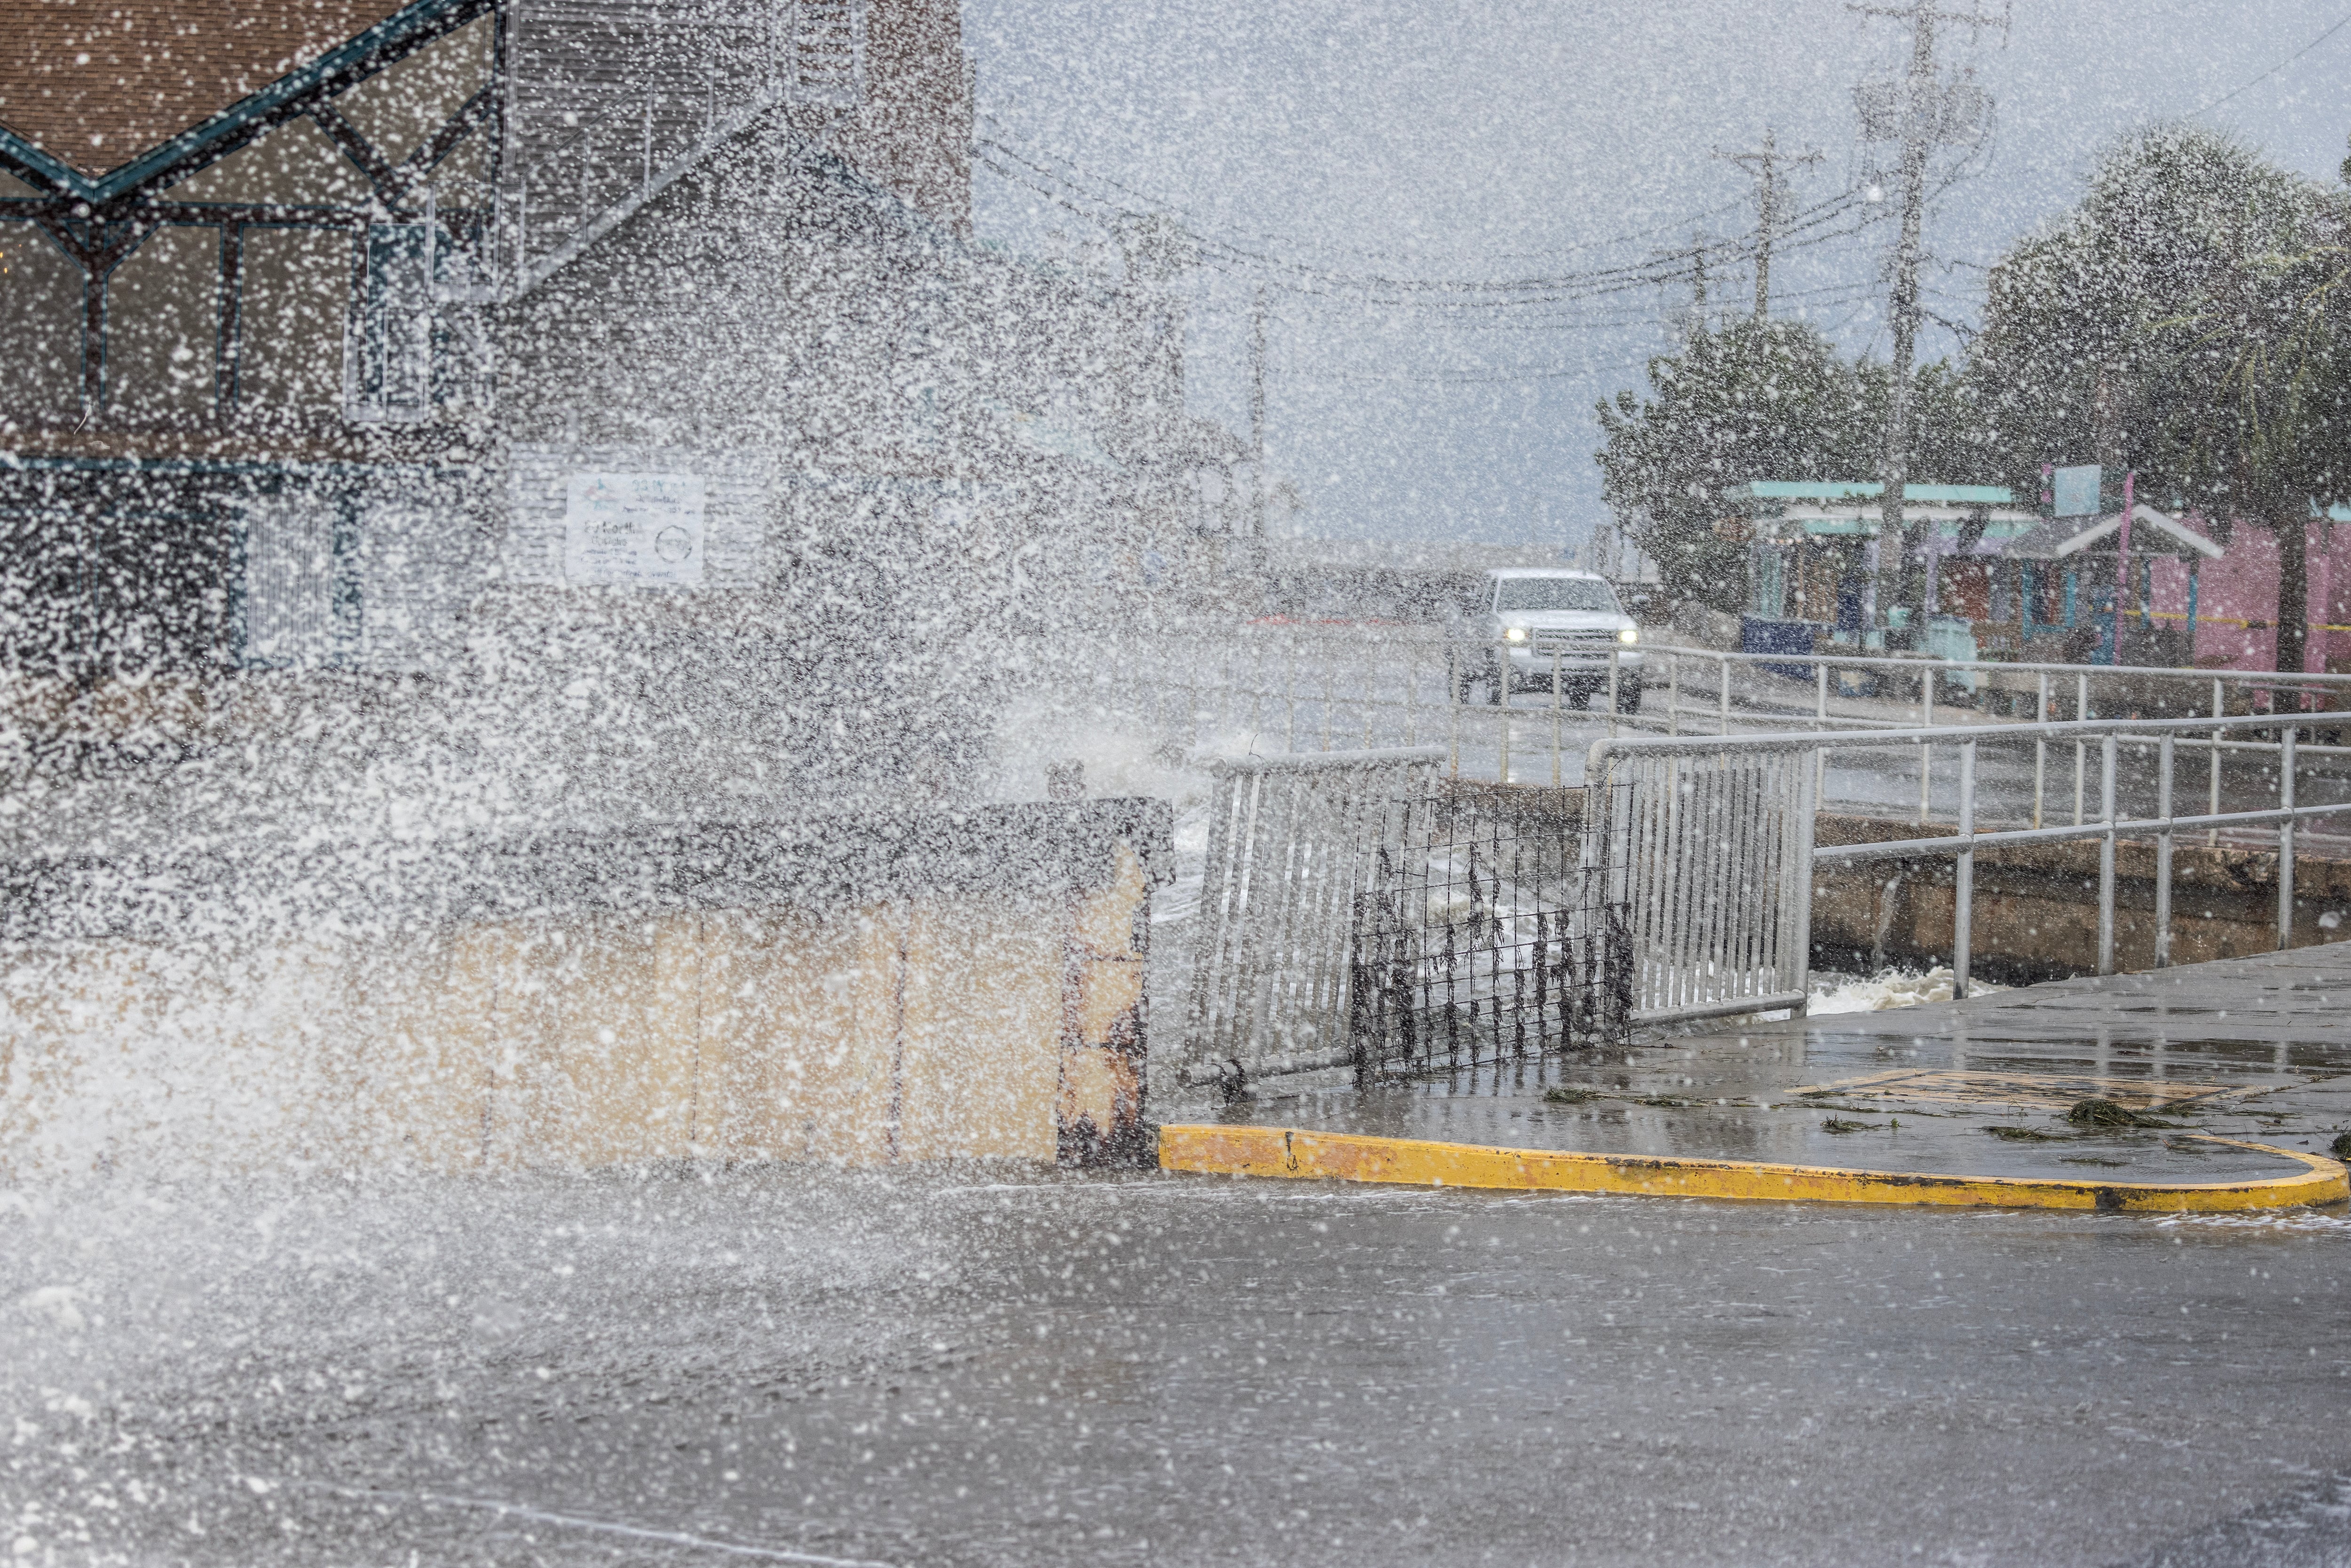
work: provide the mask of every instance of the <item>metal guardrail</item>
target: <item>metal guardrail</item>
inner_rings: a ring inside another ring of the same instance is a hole
[[[1189,1087],[1217,1082],[1233,1088],[1252,1078],[1345,1064],[1353,1061],[1351,972],[1355,896],[1378,855],[1405,856],[1408,803],[1432,794],[1445,757],[1431,747],[1219,759],[1212,765],[1215,784],[1179,1080]]]
[[[1630,976],[1630,1023],[1639,1025],[1804,1006],[1807,989],[1814,771],[1803,757],[1777,747],[1695,754],[1603,741],[1594,746],[1585,799],[1597,804],[1604,828],[1585,840],[1593,873],[1611,883],[1602,899],[1625,908],[1619,967]]]
[[[1482,786],[1447,787],[1440,777],[1443,751],[1428,747],[1244,758],[1217,761],[1177,1082],[1190,1087],[1216,1084],[1233,1095],[1258,1079],[1349,1066],[1362,1078],[1479,1068],[1580,1044],[1624,1041],[1631,1010],[1628,977],[1621,964],[1624,871],[1607,856],[1586,791],[1503,791]]]
[[[2341,710],[2341,728],[2351,732],[2351,675],[1936,659],[1854,653],[1750,653],[1649,643],[1606,652],[1556,652],[1517,702],[1496,703],[1486,669],[1513,646],[1449,640],[1438,627],[1254,624],[1176,639],[1114,670],[1092,655],[1077,665],[1105,684],[1145,691],[1154,721],[1190,740],[1215,727],[1244,729],[1290,751],[1443,743],[1452,775],[1573,785],[1572,762],[1593,724],[1604,724],[1612,739],[1630,731],[1673,736],[1782,729],[1896,733],[1936,727],[1939,712],[1954,713],[1978,733],[2159,708],[2165,716],[2300,714],[2320,727],[2338,727],[2318,716]],[[1902,717],[1884,714],[1885,698],[1848,697],[1833,690],[1839,671],[1897,676],[1918,688]],[[2032,706],[2030,716],[2003,716],[1946,688],[1964,677],[2031,677],[2032,688],[2004,695]],[[2219,812],[2223,754],[2275,752],[2275,740],[2231,740],[2213,734],[2180,743],[2207,752],[2208,809]],[[2053,773],[2045,738],[2035,759],[2033,824],[2065,811],[2063,760]],[[2085,748],[2072,757],[2072,818],[2085,821],[2089,771]],[[2312,744],[2305,755],[2351,758],[2351,746]],[[1928,802],[1923,768],[1918,821],[1926,821]],[[1808,665],[1808,683],[1775,673]]]
[[[1753,909],[1721,909],[1712,903],[1772,885],[1763,847],[1800,834],[1805,848],[1798,865],[1950,855],[1955,859],[1954,990],[1964,998],[1970,979],[1974,856],[1981,848],[2088,840],[2100,842],[2097,945],[2099,974],[2115,972],[2116,843],[2124,834],[2156,838],[2156,965],[2169,964],[2173,851],[2179,831],[2274,825],[2278,847],[2278,947],[2290,943],[2296,824],[2351,811],[2351,802],[2304,806],[2295,800],[2302,725],[2258,715],[2217,718],[2076,720],[1987,728],[1977,725],[1890,731],[1601,739],[1587,750],[1586,778],[1600,783],[1633,782],[1635,798],[1626,849],[1634,866],[1633,928],[1648,932],[1639,959],[1671,966],[1680,983],[1659,1006],[1635,1012],[1636,1024],[1804,1005],[1810,943],[1810,871],[1797,878],[1803,891],[1781,890],[1797,914],[1779,949],[1722,948],[1716,933],[1725,921],[1758,919]],[[1645,840],[1643,824],[1673,808],[1638,803],[1645,783],[1654,799],[1661,774],[1677,800],[1702,798],[1766,757],[1790,758],[1814,781],[1828,750],[1955,745],[1959,756],[1959,815],[1956,833],[1853,845],[1814,846],[1810,840],[1815,799],[1802,779],[1769,807],[1780,829],[1713,826],[1718,819],[1700,813]],[[2098,816],[2072,826],[1977,830],[1977,752],[1984,744],[2046,744],[2064,739],[2099,743],[2101,761]],[[2278,731],[2277,804],[2273,808],[2179,814],[2175,810],[2175,751],[2182,742],[2249,730]],[[2152,818],[2121,818],[2116,805],[2119,747],[2126,743],[2157,747],[2158,806]],[[1799,983],[1776,992],[1770,988],[1792,972]],[[1642,890],[1654,891],[1645,915]]]

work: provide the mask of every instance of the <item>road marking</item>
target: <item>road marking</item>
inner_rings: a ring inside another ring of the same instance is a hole
[[[486,1511],[533,1521],[685,1546],[720,1553],[782,1563],[813,1565],[817,1568],[895,1568],[893,1564],[869,1560],[841,1558],[783,1548],[758,1547],[715,1540],[686,1533],[555,1512],[510,1502],[428,1492],[348,1487],[319,1483],[289,1482],[285,1484],[358,1498],[390,1499]]]
[[[2162,1212],[2223,1212],[2342,1201],[2351,1195],[2345,1166],[2334,1160],[2272,1145],[2197,1134],[2202,1141],[2273,1155],[2305,1167],[2293,1175],[2218,1183],[2136,1183],[1894,1172],[1727,1160],[1622,1155],[1494,1147],[1257,1125],[1178,1124],[1160,1129],[1160,1165],[1172,1171],[1430,1186],[1722,1198],[1970,1207],[1992,1206]]]

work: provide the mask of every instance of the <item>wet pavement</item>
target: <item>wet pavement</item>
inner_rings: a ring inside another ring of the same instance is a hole
[[[2351,1124],[2351,946],[2328,946],[2137,975],[2074,980],[1884,1012],[1718,1025],[1639,1040],[1632,1050],[1494,1061],[1364,1090],[1343,1075],[1261,1084],[1235,1106],[1203,1099],[1162,1107],[1163,1120],[1250,1124],[1501,1147],[1757,1161],[1902,1172],[2126,1182],[2218,1182],[2292,1175],[2308,1166],[2246,1142],[2320,1156]],[[2114,1101],[2141,1117],[2143,1125],[2086,1128],[2065,1119],[2070,1107],[2089,1097]]]
[[[754,1562],[970,1565],[1152,1564],[2310,1564],[2351,1557],[2341,1490],[2351,1469],[2351,1345],[2344,1335],[2351,1225],[2339,1212],[2219,1218],[1886,1209],[1449,1192],[1163,1176],[1088,1178],[980,1170],[861,1175],[773,1168],[377,1186],[308,1181],[209,1191],[13,1194],[0,1212],[0,1381],[13,1435],[0,1468],[0,1514],[20,1563],[696,1565]]]
[[[2279,1568],[2351,1562],[2351,1217],[2341,1204],[2229,1216],[1960,1209],[1462,1191],[1153,1173],[1086,1176],[995,1165],[872,1172],[681,1165],[624,1173],[355,1181],[319,1172],[178,1186],[119,1180],[0,1193],[0,1534],[16,1564],[681,1568],[741,1561],[986,1568],[1117,1563],[2095,1564]],[[2348,1121],[2351,964],[2323,949],[1908,1009],[1662,1037],[1613,1059],[1509,1064],[1365,1097],[1322,1088],[1267,1096],[1229,1114],[1373,1123],[1416,1134],[1864,1165],[2215,1181],[2262,1159],[2184,1129],[2313,1150]],[[2062,1113],[2085,1088],[2180,1126],[2084,1132]]]

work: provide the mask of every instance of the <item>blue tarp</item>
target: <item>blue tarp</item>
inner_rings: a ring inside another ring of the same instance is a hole
[[[1812,653],[1816,646],[1816,637],[1825,635],[1828,626],[1805,621],[1771,620],[1744,615],[1741,621],[1741,651],[1750,653]],[[1798,664],[1766,664],[1758,667],[1792,679],[1812,680],[1814,674],[1811,663]]]

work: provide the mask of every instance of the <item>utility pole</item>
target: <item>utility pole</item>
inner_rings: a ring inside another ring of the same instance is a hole
[[[1255,537],[1265,538],[1268,494],[1266,439],[1267,412],[1265,387],[1266,351],[1267,286],[1261,281],[1256,286],[1252,320],[1250,411],[1250,431],[1253,452],[1252,522]]]
[[[1689,248],[1683,250],[1654,250],[1649,253],[1652,261],[1677,262],[1687,258],[1692,265],[1693,299],[1690,317],[1694,336],[1706,330],[1708,302],[1707,267],[1709,237],[1700,232],[1693,232]],[[1669,275],[1658,281],[1668,281]]]
[[[1893,331],[1893,375],[1883,463],[1877,597],[1881,616],[1900,598],[1909,551],[1902,519],[1909,435],[1910,386],[1918,315],[1918,270],[1927,170],[1932,148],[1943,138],[1942,92],[1934,74],[1935,24],[1943,20],[1976,28],[1996,26],[2007,30],[2009,17],[1938,9],[1930,0],[1913,0],[1903,5],[1849,4],[1847,8],[1861,15],[1907,20],[1912,27],[1912,55],[1900,96],[1900,180],[1903,203],[1890,306]]]
[[[1756,320],[1768,319],[1769,310],[1771,252],[1775,230],[1778,185],[1777,166],[1782,163],[1800,166],[1818,163],[1823,156],[1815,150],[1798,154],[1777,154],[1774,130],[1767,126],[1760,151],[1727,152],[1718,149],[1715,153],[1757,177],[1759,186],[1759,223],[1756,245]]]

